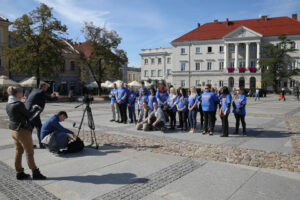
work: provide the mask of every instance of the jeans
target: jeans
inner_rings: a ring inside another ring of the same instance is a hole
[[[127,113],[126,110],[127,112],[126,106],[127,108],[127,104],[125,103],[121,103],[119,104],[118,104],[120,112],[121,118],[121,122],[127,122]]]
[[[130,117],[131,122],[136,122],[136,119],[135,106],[132,106],[128,107],[129,119]]]
[[[238,134],[239,130],[239,122],[241,121],[243,129],[243,133],[247,132],[246,131],[246,130],[245,115],[235,114],[236,122],[236,128],[235,133]]]
[[[209,130],[210,132],[214,132],[215,118],[215,111],[204,111],[204,131],[208,132],[207,131]]]
[[[40,117],[41,116],[38,116],[34,118],[31,122],[32,126],[36,128],[38,140],[39,142],[40,147],[41,145],[41,141],[40,136],[41,132],[42,124]]]
[[[179,120],[180,126],[183,130],[184,126],[185,126],[186,131],[188,128],[187,120],[188,116],[188,112],[187,111],[183,112],[185,111],[180,111],[178,112],[179,116]]]
[[[119,122],[120,118],[120,112],[119,107],[117,103],[111,103],[111,107],[113,115],[113,120],[116,120],[116,111],[117,113],[117,119]]]
[[[37,168],[34,159],[34,153],[32,136],[31,132],[27,130],[22,129],[18,131],[12,131],[12,137],[14,141],[15,147],[15,169],[17,173],[23,172],[24,170],[22,166],[22,156],[25,149],[26,155],[27,163],[29,167],[32,171],[36,169]]]
[[[228,136],[229,127],[228,118],[229,114],[226,114],[226,115],[222,117],[222,131],[223,135]]]
[[[196,127],[197,119],[196,121],[197,115],[197,109],[192,109],[194,110],[189,111],[188,118],[189,116],[189,122],[190,128],[196,129]]]
[[[204,120],[204,114],[202,109],[202,105],[200,103],[199,108],[200,118],[201,128],[203,126]]]
[[[255,102],[257,99],[260,100],[259,94],[256,94],[255,98]]]
[[[169,112],[170,120],[170,124],[171,128],[175,128],[176,124],[176,112],[170,111]]]

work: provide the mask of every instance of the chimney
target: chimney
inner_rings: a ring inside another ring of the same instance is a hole
[[[267,21],[267,16],[265,15],[263,16],[261,16],[261,18],[263,21]]]
[[[218,23],[218,20],[216,19],[215,18],[214,23]]]
[[[230,19],[226,18],[226,25],[229,26],[229,20]]]
[[[199,28],[201,26],[200,23],[197,23],[197,27]]]
[[[297,14],[292,14],[292,19],[297,20],[298,20]]]

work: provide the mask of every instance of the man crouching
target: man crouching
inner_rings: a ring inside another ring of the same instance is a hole
[[[71,131],[63,127],[60,123],[61,122],[62,122],[69,117],[65,111],[60,111],[58,114],[54,115],[45,121],[42,127],[41,132],[41,137],[42,143],[43,143],[48,147],[50,151],[56,153],[60,153],[61,148],[62,149],[66,149],[70,140],[75,141],[76,139],[76,135]]]

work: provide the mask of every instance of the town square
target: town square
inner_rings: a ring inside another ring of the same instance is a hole
[[[141,1],[133,0],[126,3],[118,0],[108,1],[104,0],[83,2],[75,0],[17,0],[13,6],[9,0],[0,0],[0,195],[0,199],[58,199],[67,200],[86,199],[203,200],[245,200],[259,199],[297,200],[300,195],[300,66],[299,58],[300,32],[300,5],[299,1],[268,0],[249,2],[228,1],[206,2],[191,0],[184,3],[180,1]]]

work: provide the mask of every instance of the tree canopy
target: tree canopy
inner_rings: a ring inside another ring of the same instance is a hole
[[[64,25],[52,15],[52,8],[50,8],[44,4],[39,4],[41,5],[28,14],[25,14],[21,17],[16,19],[12,24],[12,32],[9,34],[12,39],[12,46],[3,53],[9,60],[10,65],[8,71],[17,72],[32,76],[34,75],[38,78],[37,85],[39,85],[40,77],[47,78],[52,78],[57,76],[59,67],[64,64],[63,50],[66,46],[62,36],[67,31],[67,27]]]
[[[262,71],[262,81],[266,86],[272,86],[274,91],[276,92],[278,88],[278,82],[284,78],[288,78],[293,75],[297,74],[298,70],[293,67],[293,61],[288,53],[296,51],[292,41],[288,39],[285,35],[280,35],[278,38],[280,42],[276,44],[269,44],[263,47],[261,59],[259,61]]]
[[[98,94],[101,94],[101,83],[105,80],[109,78],[120,78],[120,67],[121,67],[128,62],[128,59],[125,51],[121,49],[118,49],[120,43],[122,39],[115,30],[108,31],[105,27],[99,27],[95,26],[92,22],[85,22],[84,28],[81,31],[85,34],[86,44],[85,50],[81,51],[82,52],[81,59],[82,60],[81,64],[83,71],[87,70],[88,72],[97,83],[98,87]]]

